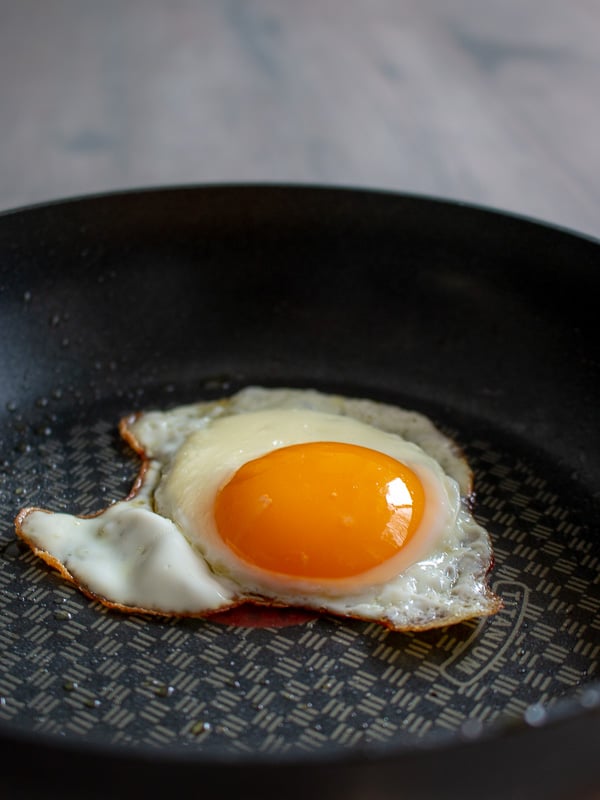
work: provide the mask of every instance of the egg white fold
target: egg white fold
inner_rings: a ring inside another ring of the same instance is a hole
[[[95,516],[81,517],[63,513],[51,513],[36,509],[24,515],[21,525],[21,534],[39,554],[50,556],[46,560],[59,563],[73,580],[92,595],[117,605],[164,613],[186,613],[209,609],[215,610],[231,606],[233,594],[212,576],[205,562],[171,521],[153,512],[150,507],[151,491],[146,490],[130,500],[116,503]],[[147,472],[147,479],[152,484],[158,473],[150,468]]]

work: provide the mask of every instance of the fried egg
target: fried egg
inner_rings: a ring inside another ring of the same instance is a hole
[[[34,552],[87,595],[118,611],[204,617],[246,602],[302,608],[381,623],[394,630],[421,630],[498,612],[502,602],[487,585],[493,557],[490,535],[472,514],[472,474],[460,449],[422,414],[383,403],[308,390],[251,386],[221,400],[135,414],[120,421],[120,433],[141,457],[141,471],[129,496],[92,516],[79,516],[36,508],[23,508],[15,518],[16,533]]]

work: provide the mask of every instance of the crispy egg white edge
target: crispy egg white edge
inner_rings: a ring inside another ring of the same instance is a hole
[[[395,630],[419,630],[495,613],[501,608],[501,600],[487,587],[487,575],[492,564],[491,542],[487,531],[472,518],[467,504],[472,492],[472,474],[459,449],[421,414],[372,401],[325,394],[313,390],[248,388],[220,401],[189,404],[165,412],[151,411],[121,420],[120,432],[143,459],[142,469],[129,497],[90,517],[76,517],[29,507],[20,511],[15,521],[17,534],[42,558],[88,595],[116,609],[170,615],[206,616],[248,601],[280,606],[282,601],[257,595],[241,595],[234,581],[213,574],[194,545],[189,542],[174,523],[152,511],[153,496],[163,470],[190,432],[208,425],[212,419],[225,415],[270,408],[305,408],[347,415],[410,439],[435,458],[458,485],[461,498],[459,514],[466,537],[459,548],[428,561],[412,564],[393,585],[381,586],[375,603],[371,595],[321,600],[313,596],[294,596],[293,605],[379,622]],[[95,542],[93,552],[78,552],[60,532],[57,523],[89,528]],[[86,561],[90,556],[100,569],[101,581],[87,573]],[[127,528],[129,543],[124,549],[118,544]],[[118,570],[114,566],[114,548],[119,549]],[[150,439],[154,443],[151,449],[144,444]]]

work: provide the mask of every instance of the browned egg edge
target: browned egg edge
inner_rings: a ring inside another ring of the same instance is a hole
[[[73,576],[65,566],[47,551],[40,548],[32,542],[23,530],[23,523],[27,516],[35,511],[51,514],[56,513],[37,507],[24,507],[17,513],[14,522],[16,535],[31,549],[34,554],[59,573],[64,580],[73,585],[87,598],[115,611],[126,613],[149,615],[166,618],[192,618],[207,619],[246,604],[255,606],[273,608],[289,608],[287,604],[266,598],[257,597],[240,599],[218,609],[201,612],[169,612],[135,606],[129,606],[112,601],[94,592]],[[306,607],[299,605],[293,607],[317,614],[373,622],[395,632],[416,632],[449,626],[475,618],[481,618],[493,615],[503,608],[503,601],[487,585],[487,577],[494,565],[493,550],[491,559],[482,577],[485,583],[485,591],[483,595],[487,603],[487,609],[476,613],[460,614],[438,618],[419,624],[396,626],[386,620],[366,620],[358,615],[333,612],[325,608]],[[139,471],[128,494],[123,500],[128,501],[136,497],[142,486],[150,461],[144,448],[132,432],[130,426],[142,416],[144,412],[135,412],[120,419],[118,426],[120,436],[128,444],[141,460]],[[461,447],[452,440],[455,455],[465,463],[469,472],[470,483],[469,492],[464,499],[471,511],[475,501],[475,493],[473,489],[473,474]],[[86,515],[74,515],[80,519],[88,519],[100,516],[111,506]]]

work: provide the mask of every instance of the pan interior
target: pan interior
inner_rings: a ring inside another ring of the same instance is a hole
[[[592,351],[599,269],[597,244],[521,220],[435,201],[348,191],[233,187],[133,193],[51,205],[0,217],[0,275],[3,347],[0,356],[3,461],[0,470],[0,730],[47,734],[58,739],[181,750],[210,755],[343,753],[362,748],[407,747],[476,734],[504,721],[524,718],[536,724],[562,700],[579,697],[598,677],[599,629],[598,453],[591,440],[597,429],[600,367]],[[475,476],[475,515],[491,532],[496,558],[491,584],[506,605],[494,618],[417,634],[392,633],[375,624],[321,617],[257,626],[121,615],[87,600],[15,542],[13,520],[19,508],[28,505],[89,514],[127,495],[138,469],[138,459],[118,437],[117,420],[129,412],[218,397],[248,384],[308,387],[393,403],[425,413],[464,449]]]
[[[598,555],[583,512],[587,501],[574,482],[523,443],[481,421],[451,413],[449,420],[434,407],[425,409],[443,430],[462,444],[475,473],[476,515],[492,534],[496,559],[491,586],[504,598],[505,608],[493,618],[422,633],[393,633],[374,624],[324,617],[281,617],[276,624],[258,614],[257,627],[199,620],[166,620],[113,613],[86,599],[14,542],[11,513],[20,505],[30,504],[89,514],[126,495],[138,467],[137,459],[118,438],[115,421],[127,402],[109,402],[89,419],[79,406],[55,419],[50,398],[35,420],[36,432],[24,438],[17,413],[13,423],[15,459],[2,476],[1,578],[4,589],[0,633],[3,643],[0,718],[20,729],[107,743],[190,748],[207,753],[287,753],[346,749],[384,743],[402,747],[472,731],[509,719],[544,712],[594,679],[597,669]]]

